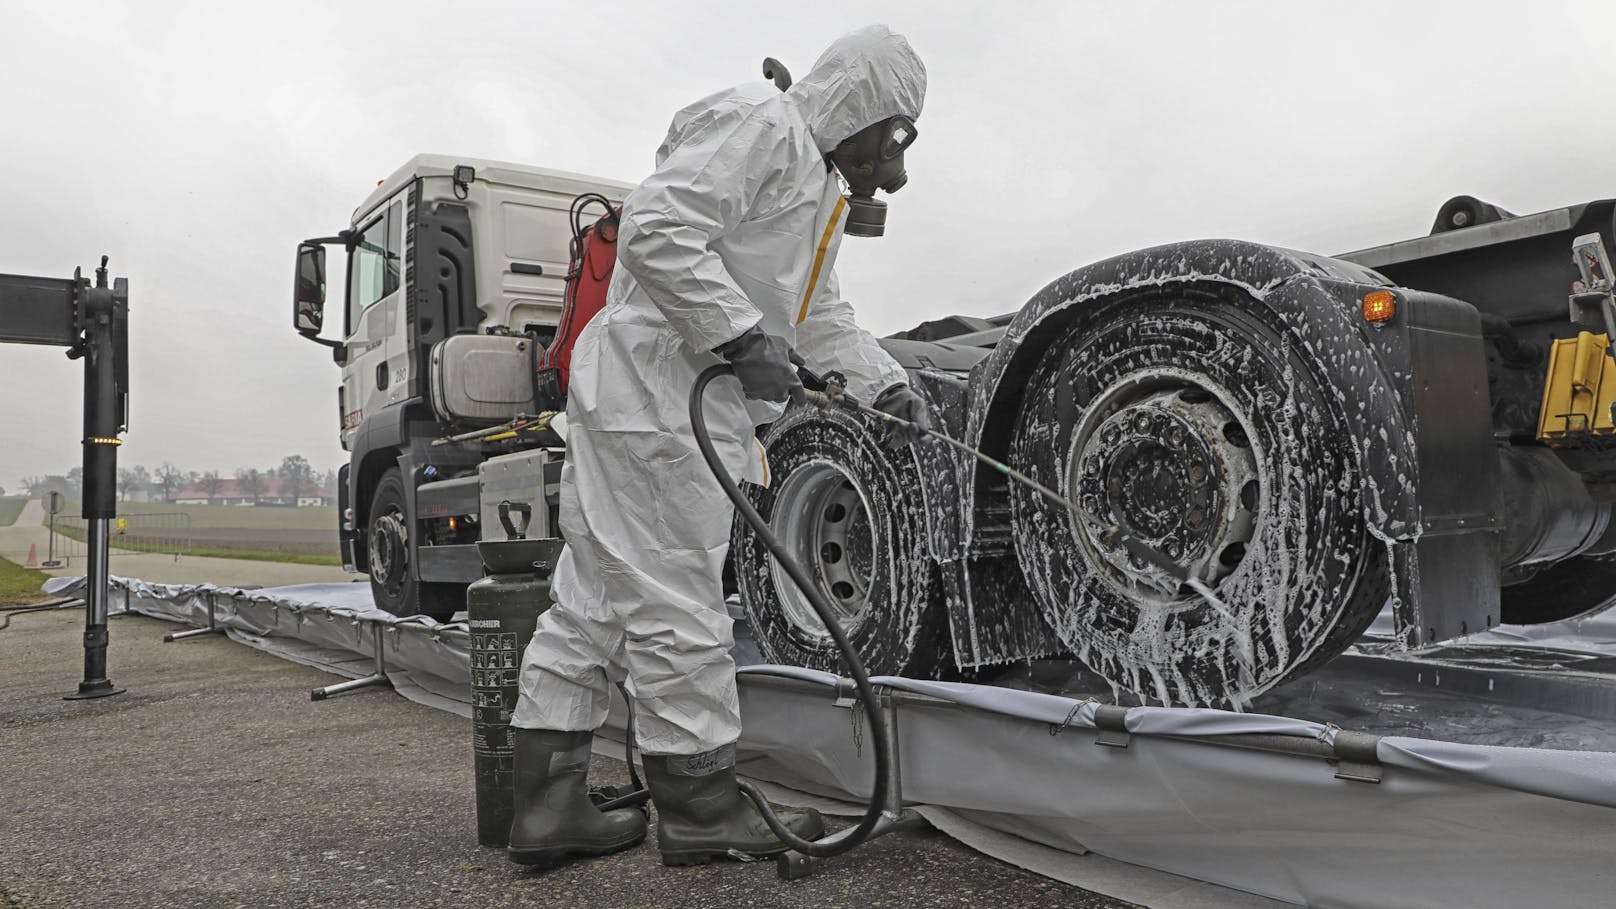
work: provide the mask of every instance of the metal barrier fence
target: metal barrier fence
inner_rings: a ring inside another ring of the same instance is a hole
[[[110,556],[144,553],[172,554],[177,561],[180,556],[189,554],[192,548],[192,533],[191,514],[176,513],[143,513],[120,516],[111,521],[110,536]],[[69,562],[74,558],[84,558],[87,554],[86,543],[87,535],[86,520],[76,515],[57,514],[54,518],[46,558]]]

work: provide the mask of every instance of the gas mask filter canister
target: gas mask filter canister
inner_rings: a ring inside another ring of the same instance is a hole
[[[828,156],[849,186],[849,211],[845,232],[850,236],[877,237],[884,235],[887,204],[874,198],[876,189],[893,194],[907,182],[903,155],[917,137],[917,129],[910,117],[899,115],[877,122],[855,133],[837,146]]]

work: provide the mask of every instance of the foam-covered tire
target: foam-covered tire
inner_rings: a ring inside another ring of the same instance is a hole
[[[1153,703],[1234,706],[1335,656],[1362,633],[1387,600],[1386,550],[1369,538],[1362,512],[1359,472],[1345,417],[1324,385],[1323,370],[1263,303],[1236,289],[1204,284],[1135,292],[1100,303],[1046,352],[1030,377],[1010,446],[1012,463],[1101,517],[1085,529],[1062,507],[1011,483],[1014,541],[1027,579],[1051,628],[1083,663],[1122,689]],[[1158,527],[1160,541],[1183,552],[1181,564],[1202,563],[1227,611],[1221,612],[1186,588],[1151,587],[1148,566],[1103,542],[1104,515]],[[1170,437],[1147,457],[1117,454],[1128,444],[1136,455],[1160,425]],[[1226,415],[1220,439],[1199,429],[1206,413]],[[1208,451],[1199,481],[1172,473]],[[1237,485],[1224,490],[1217,485],[1232,474]]]
[[[915,456],[910,448],[891,453],[880,446],[882,430],[861,416],[838,410],[823,416],[811,408],[797,408],[772,425],[764,437],[771,475],[768,487],[747,487],[753,503],[842,613],[844,628],[870,674],[935,678],[951,660],[936,567],[928,549],[924,497]],[[838,650],[811,617],[808,604],[750,527],[737,516],[732,542],[732,558],[742,603],[763,656],[771,662],[846,674]]]

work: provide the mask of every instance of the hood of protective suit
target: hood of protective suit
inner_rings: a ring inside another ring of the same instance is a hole
[[[827,154],[856,131],[898,114],[918,120],[924,100],[926,77],[925,66],[904,37],[893,33],[885,25],[873,25],[853,31],[836,40],[815,63],[810,71],[790,87],[786,94],[798,106],[820,151]]]

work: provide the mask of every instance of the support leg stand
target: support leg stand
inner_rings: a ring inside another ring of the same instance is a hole
[[[310,692],[310,698],[314,701],[324,700],[334,696],[363,688],[376,686],[393,687],[386,673],[383,647],[385,626],[380,623],[372,623],[373,639],[374,670],[371,675],[315,689]]]
[[[888,764],[891,776],[887,790],[887,798],[881,818],[864,842],[894,832],[927,826],[927,821],[918,813],[904,807],[902,795],[897,714],[897,700],[890,692],[882,697],[882,710],[890,733],[888,739],[890,751]],[[813,857],[795,850],[789,850],[776,856],[777,876],[783,880],[797,880],[810,876],[818,864]],[[835,841],[851,830],[843,830],[817,841],[822,843]]]
[[[173,642],[190,638],[214,634],[223,634],[226,630],[216,624],[216,607],[214,595],[210,592],[207,596],[208,610],[208,625],[204,628],[199,628],[167,634],[163,638],[163,642]]]

